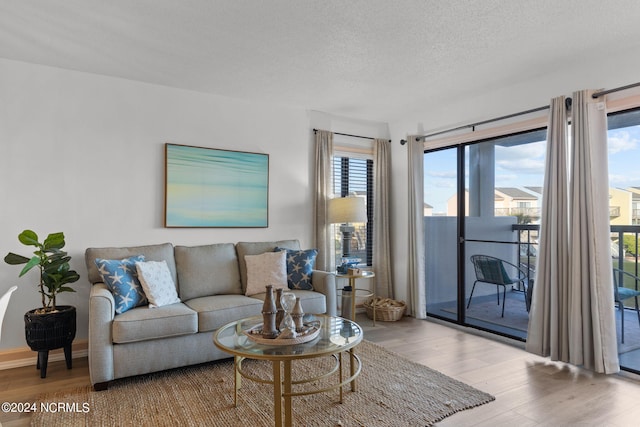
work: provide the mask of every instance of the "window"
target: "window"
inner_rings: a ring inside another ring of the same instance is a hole
[[[336,197],[345,197],[351,194],[366,197],[367,223],[355,224],[355,231],[352,236],[350,252],[352,257],[361,259],[361,264],[372,265],[373,251],[373,159],[335,155],[333,160],[334,180],[334,186],[333,190]],[[342,238],[336,226],[336,265],[340,264],[341,253],[340,251]]]
[[[637,208],[640,204],[640,174],[637,166],[640,159],[640,109],[633,109],[610,114],[608,118],[608,135],[609,201],[609,214],[611,230],[613,266],[636,276],[640,275],[640,266],[638,253],[640,230],[640,212]],[[633,306],[633,299],[625,300],[625,305],[629,307]],[[624,285],[635,289],[635,283],[630,282]],[[640,346],[640,338],[638,338],[635,345]]]
[[[609,184],[610,190],[610,225],[640,225],[640,211],[638,207],[640,203],[640,174],[637,166],[640,159],[640,109],[634,109],[611,114],[608,117]]]

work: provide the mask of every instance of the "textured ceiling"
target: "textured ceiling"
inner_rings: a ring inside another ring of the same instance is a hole
[[[485,96],[509,97],[526,91],[527,83],[545,78],[553,83],[555,75],[578,64],[589,66],[607,57],[640,57],[640,2],[636,0],[408,0],[329,1],[279,0],[265,1],[251,0],[220,1],[208,0],[1,0],[0,5],[0,57],[239,98],[304,108],[349,117],[386,122],[443,113],[453,108],[461,108]],[[615,82],[621,85],[638,81],[637,67],[619,75],[621,80],[635,74],[636,80]],[[610,82],[587,74],[583,83]],[[521,104],[525,107],[536,107],[537,99]],[[531,93],[547,101],[548,94]],[[483,118],[482,111],[475,111],[476,118]]]

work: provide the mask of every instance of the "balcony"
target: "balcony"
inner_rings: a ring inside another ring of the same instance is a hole
[[[536,224],[508,224],[505,218],[495,218],[494,223],[485,221],[477,224],[486,224],[487,230],[482,230],[487,240],[474,233],[473,240],[465,239],[464,292],[462,301],[457,301],[457,283],[443,276],[435,277],[434,272],[446,270],[456,278],[454,271],[456,258],[446,245],[440,240],[441,251],[432,251],[427,257],[426,273],[428,294],[427,306],[428,314],[455,321],[464,309],[464,324],[526,341],[529,316],[527,309],[527,289],[536,282],[536,264],[539,248],[538,243],[540,226]],[[484,254],[493,255],[517,264],[526,272],[527,278],[523,286],[507,289],[505,302],[500,289],[500,305],[496,300],[496,286],[486,285],[476,287],[471,304],[467,309],[469,296],[475,277],[472,264],[468,260],[471,254]],[[627,225],[623,226],[611,226],[611,251],[613,267],[640,277],[640,268],[639,257],[634,254],[640,252],[640,225]],[[621,311],[616,307],[615,311],[618,349],[622,366],[640,371],[640,324],[636,315],[634,298],[625,301],[625,311],[624,322],[625,342],[621,343]],[[626,287],[635,288],[635,282],[631,279],[623,283]],[[432,224],[430,237],[434,238],[434,232],[440,224]],[[505,308],[504,318],[501,314],[503,303]],[[455,223],[448,227],[455,232]],[[471,222],[472,218],[467,218],[467,223]]]
[[[618,206],[609,206],[609,212],[610,218],[616,218],[620,216],[621,208]]]
[[[632,253],[638,252],[638,243],[625,248],[625,242],[628,246],[630,242],[638,242],[640,235],[640,225],[626,225],[624,226],[611,226],[611,250],[613,267],[626,271],[636,276],[640,276],[640,266],[638,257]],[[625,300],[625,342],[621,344],[621,315],[620,310],[616,309],[616,322],[618,351],[620,355],[621,364],[634,369],[640,369],[640,328],[640,323],[635,311],[635,306],[633,298]],[[518,242],[520,258],[520,264],[529,274],[535,284],[535,273],[539,225],[525,225],[515,224],[512,228],[518,235]],[[519,322],[521,328],[525,310],[522,302],[518,303],[524,296],[517,296],[517,292],[512,292],[512,297],[507,296],[507,309],[511,301],[516,308],[520,307],[520,312],[513,321]],[[635,288],[636,285],[632,279],[624,279],[624,287]],[[616,207],[618,214],[620,209]]]

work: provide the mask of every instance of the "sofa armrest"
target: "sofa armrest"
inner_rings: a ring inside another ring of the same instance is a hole
[[[96,283],[91,288],[89,306],[88,347],[88,353],[90,377],[92,385],[110,381],[114,379],[114,366],[112,334],[112,325],[115,314],[115,302],[113,296],[104,283]]]
[[[326,314],[330,316],[337,316],[337,302],[336,279],[336,274],[318,270],[313,270],[312,279],[312,285],[315,291],[319,292],[325,295],[326,299]]]

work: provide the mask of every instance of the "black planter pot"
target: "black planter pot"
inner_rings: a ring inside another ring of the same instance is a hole
[[[63,348],[64,350],[66,364],[68,369],[72,368],[71,346],[76,333],[76,308],[72,306],[58,306],[56,312],[37,314],[35,309],[29,311],[24,315],[25,327],[25,336],[27,343],[32,350],[38,352],[37,369],[40,370],[41,378],[45,378],[49,351],[54,349]]]

